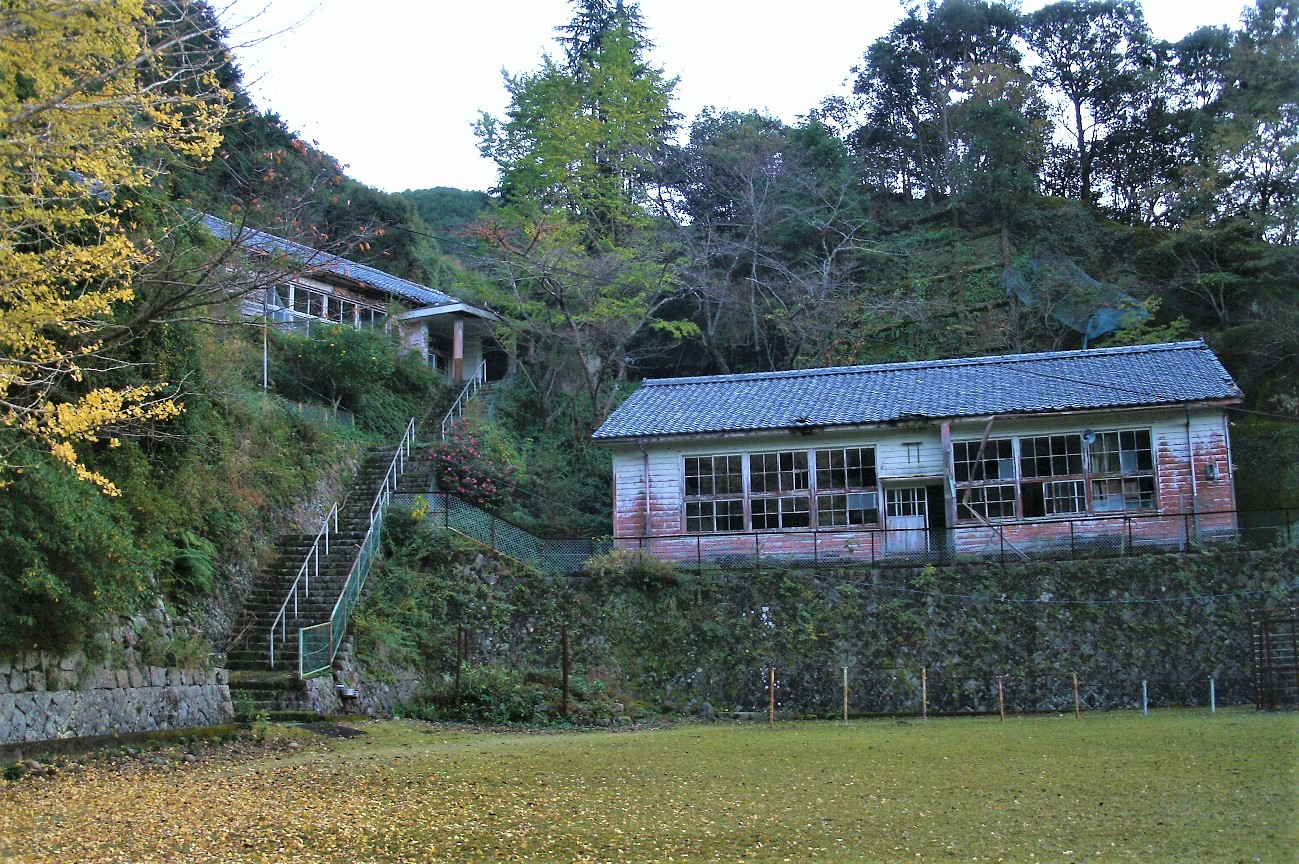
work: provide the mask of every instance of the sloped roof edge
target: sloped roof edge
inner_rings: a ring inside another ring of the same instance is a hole
[[[204,214],[200,217],[203,224],[219,239],[238,242],[243,247],[267,254],[279,254],[298,262],[304,267],[307,275],[327,274],[359,283],[376,291],[396,297],[422,307],[434,307],[462,303],[459,299],[445,293],[394,275],[380,269],[262,231],[244,226],[238,226],[209,214]]]
[[[592,435],[597,440],[814,427],[853,426],[904,420],[1123,408],[1214,401],[1238,401],[1242,394],[1211,350],[1199,340],[1165,344],[757,373],[646,380]]]

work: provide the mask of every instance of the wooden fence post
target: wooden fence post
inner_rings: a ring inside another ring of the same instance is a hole
[[[569,680],[570,670],[568,629],[566,625],[562,628],[561,637],[562,694],[562,714],[566,720],[569,716]]]
[[[927,667],[922,666],[922,718],[927,724]]]
[[[769,671],[769,728],[774,728],[775,691],[775,668],[773,665]]]
[[[848,704],[849,700],[848,693],[848,666],[843,667],[843,721],[845,726],[847,726],[849,717]]]

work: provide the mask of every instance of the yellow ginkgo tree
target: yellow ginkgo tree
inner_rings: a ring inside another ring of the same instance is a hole
[[[129,233],[132,192],[149,184],[170,159],[210,157],[218,144],[226,99],[202,67],[177,61],[190,38],[186,0],[6,0],[0,3],[0,427],[7,429],[0,452],[0,481],[17,466],[19,447],[33,440],[110,495],[118,492],[108,479],[87,468],[77,446],[112,436],[119,426],[174,417],[182,410],[164,381],[117,388],[96,381],[113,364],[97,335],[119,305],[132,301],[134,276],[152,255],[148,241]]]

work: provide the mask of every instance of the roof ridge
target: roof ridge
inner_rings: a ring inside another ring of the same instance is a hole
[[[1033,361],[1175,350],[1208,349],[1206,343],[1201,339],[1178,342],[1032,353],[1024,354],[985,355],[974,357],[828,367],[776,371],[675,377],[642,380],[641,386],[662,386],[778,379],[886,372],[914,369],[925,369],[960,366],[1011,364]]]

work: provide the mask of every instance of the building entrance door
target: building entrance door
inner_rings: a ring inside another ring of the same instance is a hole
[[[929,551],[928,536],[928,522],[927,491],[925,487],[885,488],[886,516],[886,549],[891,554],[925,553]]]

